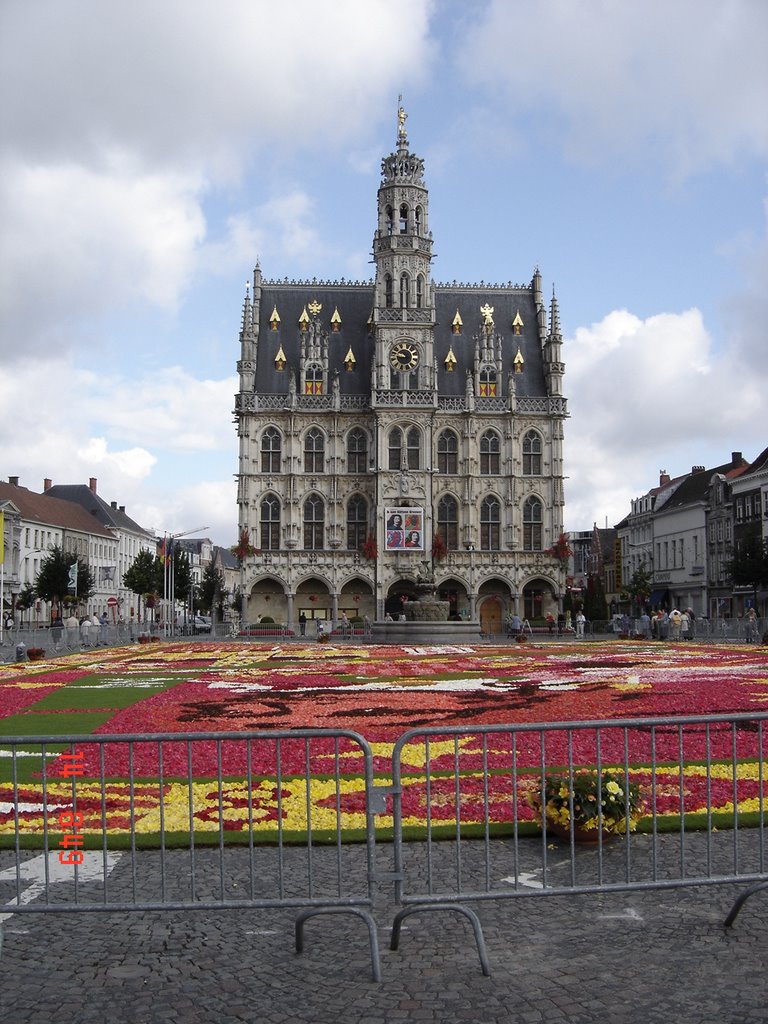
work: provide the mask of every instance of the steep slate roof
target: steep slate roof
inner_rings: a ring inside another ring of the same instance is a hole
[[[748,465],[747,461],[742,459],[740,464],[734,465],[733,460],[725,465],[711,469],[698,470],[688,475],[664,504],[660,512],[677,508],[696,502],[705,501],[710,484],[713,475],[718,474],[731,478],[744,472]]]
[[[258,348],[256,371],[256,389],[263,394],[288,394],[291,371],[295,371],[297,387],[301,333],[298,326],[300,316],[309,303],[315,301],[322,305],[319,320],[329,339],[329,391],[335,370],[338,374],[341,394],[369,395],[375,344],[374,336],[369,327],[374,301],[374,283],[282,282],[265,281],[261,287]],[[519,347],[524,360],[524,372],[514,376],[517,395],[534,397],[546,396],[541,347],[533,292],[531,286],[437,285],[435,291],[436,321],[433,335],[439,395],[459,397],[465,393],[467,370],[474,370],[475,343],[472,336],[479,333],[482,320],[479,307],[488,304],[493,307],[494,333],[502,335],[502,373],[504,382],[513,370],[513,362]],[[356,362],[351,372],[346,370],[343,360],[351,346]],[[446,371],[445,360],[451,347],[457,361],[453,372]],[[524,325],[520,336],[513,334],[512,323],[518,311]],[[285,371],[276,370],[275,359],[281,347],[286,358]],[[457,310],[463,323],[462,334],[452,334],[452,326]],[[330,331],[330,319],[337,308],[341,321],[338,332]],[[270,319],[276,308],[280,321],[277,330],[271,330]],[[408,323],[402,323],[402,333],[406,338],[412,328]]]
[[[101,536],[114,541],[116,536],[98,521],[96,517],[76,503],[49,496],[47,493],[39,494],[21,486],[0,482],[0,502],[7,500],[15,505],[24,519],[44,525]]]
[[[749,466],[744,470],[742,475],[746,476],[764,471],[768,466],[768,447],[763,450]]]
[[[239,569],[239,561],[229,548],[218,546],[214,546],[214,559],[218,558],[222,568],[227,569],[235,570]]]
[[[153,536],[152,531],[143,528],[128,516],[125,512],[113,507],[105,501],[87,485],[53,485],[43,493],[47,496],[61,499],[78,504],[104,525],[125,532],[145,534],[149,537]]]

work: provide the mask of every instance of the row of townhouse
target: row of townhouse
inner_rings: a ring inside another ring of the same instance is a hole
[[[125,507],[104,501],[97,493],[97,480],[91,477],[89,485],[54,485],[46,478],[41,494],[19,485],[19,478],[11,476],[7,482],[0,482],[0,510],[3,514],[3,607],[6,612],[14,608],[19,594],[27,588],[33,588],[42,564],[54,546],[70,552],[86,562],[94,576],[96,589],[90,599],[78,606],[77,613],[100,614],[106,612],[111,622],[121,618],[127,620],[136,613],[136,597],[123,584],[123,576],[141,550],[156,551],[156,539],[152,532],[141,527],[126,514]],[[47,602],[37,600],[33,608],[23,613],[28,624],[48,625],[52,610]]]
[[[123,584],[124,575],[141,551],[157,552],[159,545],[155,532],[137,524],[116,501],[107,502],[98,495],[97,478],[90,478],[89,484],[56,485],[46,477],[41,494],[20,485],[18,477],[9,477],[8,482],[0,482],[0,510],[3,514],[2,605],[4,614],[14,610],[18,595],[28,587],[33,588],[42,564],[54,545],[77,555],[88,564],[95,578],[96,590],[89,600],[78,605],[78,614],[107,613],[109,621],[138,619],[140,613],[137,596]],[[208,538],[176,540],[176,544],[189,555],[193,586],[199,588],[206,569],[211,562],[224,576],[224,605],[236,602],[239,573],[236,560],[229,550],[215,546]],[[49,625],[51,613],[49,603],[37,600],[33,608],[22,613],[27,625]],[[22,615],[13,616],[18,624]]]
[[[767,612],[768,594],[763,590],[732,585],[728,575],[729,562],[738,546],[753,538],[768,539],[768,447],[750,464],[739,452],[733,452],[729,463],[710,469],[698,464],[688,473],[672,478],[665,472],[661,472],[658,486],[632,501],[630,514],[616,526],[616,578],[618,588],[625,587],[637,570],[644,569],[652,574],[652,589],[648,603],[651,608],[691,608],[696,615],[713,619],[740,617],[752,606],[762,618]]]

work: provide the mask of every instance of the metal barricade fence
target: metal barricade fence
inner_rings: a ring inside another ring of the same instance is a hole
[[[768,713],[678,718],[413,729],[401,736],[393,747],[391,778],[374,780],[372,751],[365,739],[351,731],[311,730],[104,736],[0,737],[0,920],[12,913],[296,909],[296,950],[302,952],[304,922],[318,914],[353,914],[368,926],[373,979],[381,978],[376,926],[372,914],[376,885],[393,886],[396,907],[390,947],[398,948],[402,923],[411,914],[434,909],[462,914],[472,925],[483,971],[490,974],[480,919],[469,904],[522,897],[657,890],[728,883],[747,883],[725,922],[731,924],[748,895],[768,885]],[[377,871],[376,816],[386,814],[390,797],[393,844],[387,851],[387,870]],[[581,805],[594,807],[587,829],[576,828]]]
[[[8,913],[296,909],[296,950],[301,953],[305,920],[320,914],[353,914],[368,926],[373,978],[381,979],[377,935],[371,912],[374,881],[375,825],[368,798],[373,785],[371,749],[365,740],[351,731],[293,730],[264,732],[42,737],[0,737],[0,922]],[[342,791],[350,762],[364,789],[364,808],[355,816],[358,843],[343,843]]]
[[[768,714],[503,726],[413,729],[398,739],[393,752],[394,873],[397,904],[402,907],[394,919],[391,947],[397,949],[402,921],[411,914],[427,910],[448,910],[466,916],[472,924],[484,974],[489,972],[480,922],[467,903],[523,897],[663,889],[737,882],[754,884],[735,903],[726,923],[731,924],[746,897],[768,884],[768,853],[766,813],[768,806]],[[405,831],[420,817],[426,823],[423,843],[405,844]],[[590,828],[577,827],[588,807],[592,809]],[[702,843],[694,843],[686,828],[702,829]]]

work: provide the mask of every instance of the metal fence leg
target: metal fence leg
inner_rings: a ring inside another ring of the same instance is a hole
[[[382,980],[376,924],[368,910],[356,907],[327,907],[325,908],[314,908],[303,911],[296,919],[295,926],[295,933],[296,953],[300,955],[303,951],[303,926],[305,921],[312,917],[324,914],[352,914],[364,920],[368,927],[370,944],[372,968],[372,980],[378,983]]]
[[[768,888],[768,881],[756,883],[756,884],[747,889],[738,896],[724,922],[724,927],[730,927],[735,921],[742,906],[750,896],[761,890]]]
[[[491,972],[486,949],[481,923],[475,912],[468,907],[458,904],[447,903],[439,905],[422,905],[406,907],[396,914],[393,924],[390,945],[391,950],[398,950],[401,926],[404,919],[412,914],[423,911],[451,911],[465,916],[470,922],[473,929],[481,965],[482,973],[486,976],[490,976]]]

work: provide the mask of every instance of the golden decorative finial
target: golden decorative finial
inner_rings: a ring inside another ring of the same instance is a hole
[[[494,307],[493,307],[486,303],[485,305],[480,307],[480,311],[483,318],[483,326],[487,329],[492,329],[494,325],[493,317]]]
[[[308,308],[310,313],[313,317],[317,317],[323,306],[314,300],[308,304]]]

